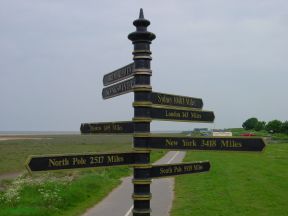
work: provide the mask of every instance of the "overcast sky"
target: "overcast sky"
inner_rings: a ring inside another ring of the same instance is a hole
[[[151,46],[153,60],[151,65],[153,72],[152,81],[153,91],[202,98],[204,103],[203,109],[214,111],[216,117],[214,124],[202,124],[167,122],[152,122],[152,130],[187,130],[196,127],[223,128],[240,127],[247,118],[255,116],[261,120],[268,121],[275,119],[288,120],[288,0],[251,0],[247,1],[215,0],[172,1],[166,0],[125,1],[65,0],[0,0],[0,131],[58,131],[78,131],[81,122],[119,121],[130,120],[133,116],[133,93],[106,100],[102,99],[101,93],[103,86],[102,81],[103,75],[132,62],[132,44],[127,38],[128,34],[136,29],[131,23],[138,17],[139,9],[143,7],[145,17],[151,21],[149,30],[157,35]]]

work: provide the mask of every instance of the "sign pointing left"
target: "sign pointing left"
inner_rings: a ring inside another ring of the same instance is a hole
[[[133,78],[129,79],[111,86],[104,88],[103,87],[102,94],[103,99],[106,99],[114,97],[134,91],[133,90],[133,88],[135,84],[135,80],[136,79]]]
[[[126,133],[133,133],[134,129],[133,126],[133,122],[129,121],[125,121],[121,122],[107,122],[89,123],[82,123],[80,127],[80,130],[82,134],[97,133],[115,133],[119,134]]]
[[[133,76],[134,68],[134,63],[131,63],[127,65],[112,72],[105,75],[104,74],[103,81],[104,86],[110,85]]]
[[[30,172],[39,171],[60,170],[64,169],[87,168],[99,167],[108,166],[114,166],[134,164],[138,155],[134,152],[129,152],[127,153],[111,153],[99,154],[95,153],[81,154],[54,155],[38,156],[31,156],[26,163],[26,167]]]

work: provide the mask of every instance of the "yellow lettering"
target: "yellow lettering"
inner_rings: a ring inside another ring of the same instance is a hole
[[[165,96],[158,95],[158,103],[163,104],[171,104],[172,102],[172,98]]]
[[[199,164],[194,164],[193,166],[194,170],[199,170],[197,171],[203,170],[203,166]]]
[[[216,144],[216,140],[202,140],[201,146],[204,147],[216,147],[217,143]]]
[[[197,119],[201,119],[202,117],[202,115],[198,113],[194,112],[190,112],[191,118]]]
[[[177,140],[169,139],[165,139],[165,142],[166,146],[178,146],[178,141]]]
[[[186,165],[188,166],[184,166],[184,171],[189,172],[189,171],[193,171],[194,170],[193,165]]]
[[[123,126],[122,128],[119,124],[113,124],[112,126],[113,130],[118,131],[122,131],[123,130]]]
[[[104,125],[103,130],[106,131],[110,131],[111,129],[110,125]]]
[[[160,174],[169,174],[173,173],[173,171],[171,167],[167,168],[160,168]]]
[[[69,160],[66,158],[59,160],[53,159],[49,159],[48,162],[48,167],[55,167],[64,166],[68,166],[69,164]]]
[[[222,147],[231,148],[241,148],[242,146],[242,144],[241,143],[234,140],[221,140],[221,145]]]
[[[171,112],[167,110],[165,110],[165,115],[166,117],[179,118],[181,117],[180,113],[175,111],[171,111]]]
[[[121,157],[117,155],[112,155],[108,156],[108,163],[111,163],[124,162],[124,157]]]
[[[181,115],[182,113],[182,118],[188,118],[189,116],[189,112],[182,112]]]
[[[90,164],[100,164],[104,162],[104,156],[94,156],[90,157]]]
[[[181,140],[184,148],[185,147],[196,147],[197,145],[195,141],[196,140],[187,140],[183,139],[184,140]]]
[[[174,166],[173,168],[173,172],[176,173],[181,173],[182,171],[182,167],[180,166]]]
[[[81,158],[74,157],[72,160],[72,164],[75,165],[85,165],[86,164],[86,160],[85,159],[81,157]]]

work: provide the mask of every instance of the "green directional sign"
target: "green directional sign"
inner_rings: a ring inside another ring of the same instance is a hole
[[[115,133],[119,134],[124,133],[133,133],[134,129],[133,126],[133,122],[128,121],[125,121],[121,122],[107,122],[89,123],[82,123],[80,129],[80,130],[82,134],[97,133]]]
[[[137,159],[138,153],[132,152],[126,153],[110,153],[100,154],[96,153],[80,154],[53,155],[35,156],[30,156],[26,164],[26,168],[31,172],[38,171],[61,170],[65,169],[86,168],[100,167],[107,166],[114,166],[134,164]]]
[[[194,122],[213,122],[215,117],[213,112],[209,111],[194,110],[188,109],[175,109],[167,108],[153,107],[152,105],[151,112],[151,118],[154,119],[160,120],[175,121]]]
[[[106,86],[120,81],[128,78],[132,76],[133,76],[134,67],[134,63],[131,63],[123,67],[105,75],[104,74],[103,81],[104,86]]]
[[[149,137],[138,137],[138,139],[142,140],[142,143],[145,143],[146,147],[154,149],[163,149],[186,150],[209,150],[230,151],[261,151],[265,148],[265,143],[262,138],[252,137],[210,137],[202,137],[174,136],[176,137],[170,136],[166,136],[168,137],[154,135]]]
[[[102,89],[102,95],[103,99],[106,99],[114,97],[134,91],[133,90],[133,88],[135,84],[135,80],[134,78],[127,80],[126,80],[122,82],[116,84]]]
[[[201,162],[185,163],[162,165],[158,165],[152,166],[152,167],[150,171],[150,177],[153,178],[157,178],[174,176],[178,175],[189,174],[197,173],[206,172],[210,170],[210,162],[208,161],[199,161]]]
[[[151,102],[155,105],[174,107],[184,107],[191,108],[202,109],[203,105],[202,99],[198,98],[189,97],[170,94],[160,93],[156,92],[152,92],[151,95]]]

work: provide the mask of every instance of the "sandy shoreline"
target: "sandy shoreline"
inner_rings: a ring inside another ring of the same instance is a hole
[[[15,140],[37,140],[48,139],[52,139],[54,138],[42,137],[33,137],[17,136],[0,136],[0,141]]]

